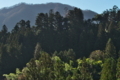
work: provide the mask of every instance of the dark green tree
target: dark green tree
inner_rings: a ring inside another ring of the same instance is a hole
[[[1,30],[3,34],[4,34],[8,32],[8,30],[6,26],[7,25],[3,25],[2,30]]]
[[[16,33],[19,29],[18,23],[17,23],[14,28],[11,32],[14,33]]]
[[[116,58],[116,49],[111,39],[112,38],[109,38],[107,44],[106,43],[105,53],[104,57],[108,58],[111,57]]]

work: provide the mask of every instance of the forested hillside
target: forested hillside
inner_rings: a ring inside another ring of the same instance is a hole
[[[55,12],[52,10],[49,11],[49,13],[40,13],[38,14],[35,22],[36,26],[30,26],[30,21],[28,20],[29,21],[22,20],[18,22],[12,30],[11,32],[8,32],[7,26],[3,25],[2,29],[0,32],[0,77],[1,79],[12,80],[119,80],[120,78],[120,56],[119,58],[120,52],[120,10],[117,6],[113,6],[113,8],[105,11],[101,14],[96,15],[93,19],[84,20],[83,14],[81,9],[75,8],[73,10],[69,10],[65,17],[61,16],[59,12]]]

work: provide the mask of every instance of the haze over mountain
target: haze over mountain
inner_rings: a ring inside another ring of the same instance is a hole
[[[67,11],[67,10],[71,10],[75,8],[74,7],[69,5],[59,3],[55,3],[39,4],[31,4],[22,3],[15,5],[11,7],[5,8],[0,9],[0,27],[1,25],[0,30],[4,24],[8,27],[9,31],[14,27],[16,23],[23,19],[24,20],[30,20],[31,24],[31,25],[35,25],[35,20],[39,12],[40,13],[48,13],[50,9],[53,9],[54,12],[58,11],[60,12],[62,16],[66,16],[65,15]],[[84,19],[90,19],[94,17],[97,13],[90,10],[82,10],[84,15]]]

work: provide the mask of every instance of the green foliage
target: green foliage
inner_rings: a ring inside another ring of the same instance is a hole
[[[116,80],[116,69],[115,71],[116,67],[116,62],[113,58],[110,58],[106,59],[103,65],[103,70],[102,68],[100,80]]]
[[[4,76],[9,80],[9,79],[16,80],[101,80],[112,80],[119,79],[119,61],[118,57],[120,49],[120,35],[119,37],[120,32],[119,28],[120,24],[120,10],[116,7],[118,6],[114,6],[112,9],[108,10],[105,11],[101,14],[96,15],[94,19],[84,20],[83,18],[83,14],[81,9],[75,8],[73,10],[69,10],[65,17],[61,16],[59,12],[55,12],[52,10],[49,11],[49,13],[39,13],[36,19],[36,26],[30,26],[30,21],[28,20],[29,21],[22,20],[17,23],[11,32],[8,32],[7,28],[4,24],[0,33],[0,79],[3,79],[2,75],[5,74]],[[116,70],[116,59],[118,59],[117,66],[117,72],[112,70]],[[84,57],[90,57],[88,58],[82,58]],[[106,73],[106,76],[102,75]],[[16,73],[15,74],[15,69],[16,69]],[[26,63],[26,68],[25,66]]]
[[[5,76],[7,80],[19,80],[17,79],[21,80],[19,78],[19,76],[23,74],[22,73],[17,67],[16,70],[16,74],[13,73],[7,74],[2,75]]]
[[[83,79],[86,80],[93,80],[92,76],[93,76],[91,71],[88,69],[90,69],[90,65],[97,66],[102,64],[102,61],[95,61],[88,58],[86,60],[85,57],[82,61],[81,59],[76,60],[78,64],[76,65],[78,66],[73,66],[74,62],[71,60],[69,60],[69,63],[66,63],[61,60],[58,56],[54,56],[50,57],[48,53],[44,52],[41,52],[40,56],[38,60],[32,59],[26,64],[26,67],[25,67],[20,71],[17,67],[16,72],[16,73],[5,74],[2,76],[5,76],[7,80],[11,79],[14,80],[39,80],[43,79],[41,80],[47,80],[45,79],[50,80],[76,80],[74,79],[79,80]],[[87,74],[87,78],[86,76]]]
[[[117,80],[120,80],[120,58],[119,57],[117,61],[117,65],[116,72],[117,70],[116,76]]]
[[[106,59],[107,58],[111,57],[115,58],[116,56],[116,49],[112,42],[111,38],[109,38],[107,44],[106,43],[105,54]]]

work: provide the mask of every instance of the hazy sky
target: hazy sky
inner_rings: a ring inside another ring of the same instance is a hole
[[[0,0],[0,8],[12,6],[21,2],[30,3],[34,4],[38,4],[52,2],[58,2],[71,5],[72,6],[78,7],[84,10],[87,9],[94,11],[98,13],[102,13],[104,10],[112,8],[115,4],[116,5],[120,8],[120,0]]]

